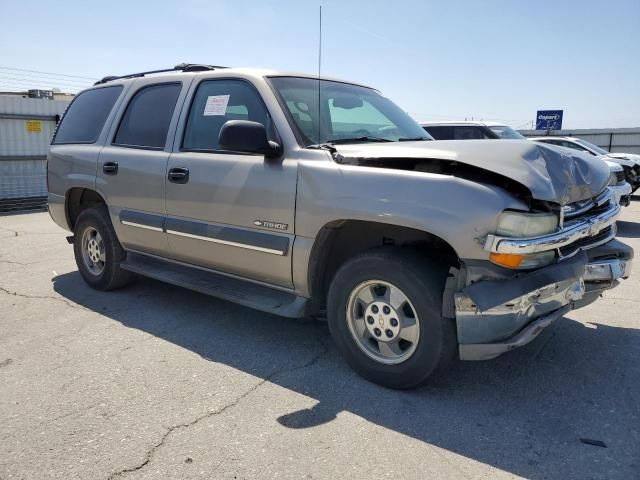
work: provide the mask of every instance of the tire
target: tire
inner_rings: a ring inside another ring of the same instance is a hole
[[[132,274],[122,269],[119,265],[126,259],[126,253],[118,240],[110,220],[106,206],[98,206],[83,210],[78,217],[74,230],[74,253],[77,266],[80,273],[87,284],[96,290],[107,291],[123,287],[131,281]],[[95,243],[91,243],[92,237]]]
[[[345,262],[335,274],[329,289],[327,308],[329,328],[335,344],[350,366],[363,377],[373,382],[389,388],[402,389],[415,387],[425,383],[432,374],[443,371],[457,353],[457,340],[454,320],[442,317],[442,300],[447,273],[447,268],[413,251],[399,248],[384,248],[365,252]],[[395,300],[388,304],[389,315],[384,315],[382,308],[386,303],[377,302],[386,295],[385,288],[389,288]],[[401,315],[400,326],[393,327],[394,315]],[[367,297],[370,292],[373,300],[363,301],[361,297]],[[407,302],[402,303],[402,298],[395,289],[399,289]],[[391,304],[402,305],[397,311]],[[359,336],[363,325],[367,330]],[[380,327],[378,332],[370,330],[376,327]],[[418,324],[418,333],[415,328],[412,323]],[[393,337],[385,338],[390,331]]]

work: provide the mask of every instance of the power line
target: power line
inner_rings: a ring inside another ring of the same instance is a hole
[[[89,79],[70,77],[59,77],[54,75],[46,74],[38,74],[26,73],[14,71],[6,71],[0,70],[0,75],[7,75],[16,76],[22,78],[36,78],[55,79],[61,81],[65,81],[77,83],[89,83],[94,81]]]
[[[79,85],[84,86],[91,85],[91,82],[87,81],[77,80],[70,80],[52,77],[28,76],[19,76],[7,75],[3,72],[0,72],[0,78],[9,79],[26,82],[42,82],[63,83],[67,85]]]
[[[53,84],[25,83],[19,83],[4,81],[0,79],[0,83],[4,85],[13,87],[18,89],[25,90],[33,89],[48,90],[56,89],[68,91],[78,91],[86,89],[78,86],[68,86],[60,84]]]
[[[91,85],[90,83],[82,84],[75,84],[62,80],[55,81],[57,80],[38,79],[40,80],[3,77],[0,73],[0,80],[6,82],[10,83],[27,84],[55,85],[63,85],[72,86],[76,88],[82,88],[87,87]]]
[[[34,70],[24,69],[9,67],[0,66],[0,69],[7,70],[12,70],[16,71],[33,73],[64,77],[73,78],[83,79],[87,80],[96,81],[98,78],[89,77],[74,75],[64,74],[49,72]]]
[[[58,89],[67,93],[73,93],[78,92],[82,88],[74,87],[57,86],[45,85],[30,85],[29,87],[19,84],[14,84],[0,81],[0,86],[3,88],[9,89],[13,91],[19,91],[23,92],[28,90],[32,88],[37,89],[44,89],[49,90],[53,88]]]

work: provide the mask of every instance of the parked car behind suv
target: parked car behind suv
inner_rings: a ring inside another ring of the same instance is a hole
[[[598,146],[579,138],[571,137],[561,137],[545,136],[543,137],[532,137],[529,139],[534,141],[563,147],[583,152],[595,156],[602,157],[606,160],[621,164],[625,173],[625,179],[631,186],[632,192],[635,192],[640,186],[640,155],[623,153],[612,153]]]
[[[525,137],[512,128],[499,122],[483,121],[448,121],[444,122],[421,122],[420,125],[432,136],[437,140],[458,140],[481,139],[524,139]]]
[[[587,304],[628,275],[633,251],[613,238],[619,208],[608,189],[608,168],[533,142],[434,142],[404,111],[372,88],[347,82],[272,71],[183,65],[169,72],[106,78],[75,97],[56,132],[48,156],[49,210],[55,222],[74,233],[69,237],[81,276],[94,289],[109,290],[126,285],[132,274],[142,274],[271,313],[292,317],[326,314],[335,345],[354,369],[368,379],[389,387],[404,388],[420,384],[457,355],[463,359],[489,359],[531,341],[543,328],[573,308]]]
[[[623,167],[619,164],[609,160],[603,159],[609,169],[610,173],[609,188],[613,193],[616,200],[621,206],[629,206],[631,201],[632,186],[627,182]]]

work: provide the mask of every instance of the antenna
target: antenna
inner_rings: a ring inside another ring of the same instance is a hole
[[[317,142],[320,143],[321,141],[321,126],[320,128],[321,122],[321,69],[322,47],[322,4],[319,7],[319,34],[318,57],[318,135]]]

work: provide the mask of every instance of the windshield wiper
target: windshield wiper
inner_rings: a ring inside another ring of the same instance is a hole
[[[414,141],[426,141],[431,140],[430,138],[426,137],[415,137],[413,138],[399,138],[398,140],[399,142]]]
[[[337,139],[325,141],[326,144],[342,144],[356,142],[390,142],[394,141],[385,138],[372,136],[360,136],[362,137],[344,138]]]

